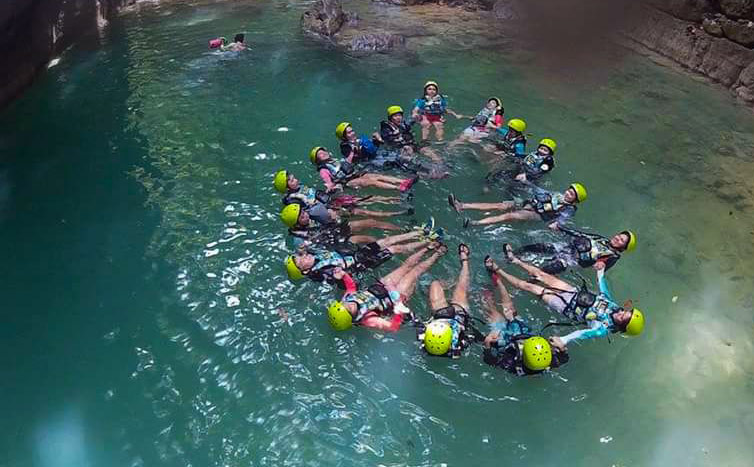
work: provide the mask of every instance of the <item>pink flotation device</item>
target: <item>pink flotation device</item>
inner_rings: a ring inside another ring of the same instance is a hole
[[[210,49],[214,49],[222,47],[227,41],[224,37],[219,37],[209,41],[209,47]]]

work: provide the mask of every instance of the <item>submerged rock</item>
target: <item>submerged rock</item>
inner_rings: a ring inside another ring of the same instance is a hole
[[[301,20],[301,28],[308,33],[330,38],[339,32],[348,18],[344,13],[340,0],[317,0],[310,9],[305,11],[302,15]]]
[[[360,53],[375,52],[386,52],[397,48],[401,48],[405,46],[405,37],[399,34],[387,33],[367,33],[357,35],[352,38],[349,47],[351,51]]]

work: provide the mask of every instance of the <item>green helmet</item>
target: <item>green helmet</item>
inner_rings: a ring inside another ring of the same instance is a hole
[[[399,113],[403,113],[403,109],[400,106],[396,105],[392,105],[387,108],[387,114],[388,118],[392,117],[395,114]]]
[[[284,207],[280,214],[281,220],[287,227],[292,228],[298,223],[299,218],[301,210],[301,206],[298,204],[292,203],[294,204],[289,204]]]
[[[349,329],[353,323],[353,317],[343,304],[341,301],[333,301],[328,308],[328,320],[332,328],[338,331],[343,331]]]
[[[512,128],[512,129],[522,133],[526,130],[526,124],[524,120],[516,118],[512,119],[508,122],[508,127]]]
[[[552,139],[548,138],[544,138],[539,142],[539,146],[544,146],[550,149],[550,150],[553,155],[556,151],[557,147],[557,143]]]
[[[304,274],[296,264],[295,265],[294,257],[289,255],[285,260],[285,264],[288,277],[292,280],[299,280],[304,278]]]
[[[318,163],[317,162],[316,158],[317,154],[320,150],[326,150],[327,149],[321,146],[316,146],[311,149],[311,150],[309,154],[310,161],[314,164]]]
[[[337,125],[335,132],[336,136],[339,140],[343,140],[345,135],[346,129],[351,126],[351,122],[341,122],[341,123]]]
[[[568,187],[572,189],[573,189],[576,194],[576,202],[582,202],[587,199],[587,191],[585,187],[580,183],[573,183]]]
[[[274,180],[274,186],[277,191],[283,194],[287,192],[288,172],[285,170],[281,170],[276,173]]]
[[[427,327],[424,334],[424,346],[429,354],[439,356],[444,355],[450,350],[452,341],[453,334],[451,326],[445,321],[432,321]]]
[[[523,344],[523,361],[526,368],[532,371],[541,371],[549,368],[552,358],[551,348],[549,342],[541,336],[534,336],[526,339]]]

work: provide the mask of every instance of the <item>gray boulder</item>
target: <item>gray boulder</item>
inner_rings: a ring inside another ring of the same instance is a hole
[[[705,14],[712,13],[716,11],[715,5],[713,0],[649,0],[650,4],[659,9],[668,13],[677,18],[697,23],[701,23]]]
[[[497,19],[506,21],[513,20],[521,20],[525,15],[525,11],[524,6],[520,0],[497,0],[494,4],[492,8],[493,13]]]
[[[308,33],[326,37],[332,37],[340,30],[347,19],[342,7],[340,0],[317,0],[310,9],[305,11],[302,15],[301,20],[301,26],[304,31]]]
[[[725,15],[735,19],[741,18],[744,19],[754,20],[754,0],[719,0],[720,8]]]
[[[754,103],[754,61],[749,66],[742,71],[736,84],[733,88],[735,94],[742,99],[750,103]]]
[[[720,18],[716,17],[705,17],[702,22],[702,27],[707,33],[716,37],[723,37],[723,30],[720,22]]]
[[[727,18],[721,22],[721,27],[725,37],[737,43],[750,48],[754,47],[754,22],[747,20],[740,20],[734,21]]]

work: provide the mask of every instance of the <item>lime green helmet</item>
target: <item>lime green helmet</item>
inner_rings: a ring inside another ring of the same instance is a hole
[[[516,118],[512,119],[508,122],[508,127],[512,128],[512,129],[522,133],[526,130],[526,124],[524,120]]]
[[[343,304],[341,301],[333,301],[328,308],[328,320],[332,328],[338,331],[343,331],[349,329],[353,323],[353,317]]]
[[[645,325],[645,320],[642,312],[636,308],[633,308],[631,317],[626,327],[625,332],[627,335],[634,336],[641,334]]]
[[[321,150],[325,150],[326,152],[326,148],[321,146],[316,146],[311,149],[311,150],[309,154],[310,161],[315,164],[317,163],[316,157],[318,152]]]
[[[539,143],[540,146],[544,146],[550,149],[551,153],[553,154],[555,153],[557,148],[557,144],[555,140],[548,138],[543,138]]]
[[[424,334],[424,346],[429,354],[439,356],[444,355],[450,350],[452,341],[453,334],[451,326],[445,321],[432,321],[427,327]]]
[[[587,199],[587,191],[585,187],[580,183],[573,183],[568,187],[574,190],[576,194],[576,202],[582,202]]]
[[[351,122],[342,122],[336,126],[335,134],[338,139],[343,140],[345,135],[346,129],[351,126]]]
[[[292,280],[299,280],[304,278],[304,274],[296,264],[295,265],[294,257],[289,255],[285,260],[285,265],[288,277]]]
[[[404,112],[402,108],[400,106],[396,105],[392,105],[387,108],[387,114],[388,118],[392,117],[395,114]]]
[[[634,251],[637,245],[637,238],[635,233],[629,230],[626,230],[620,233],[627,235],[629,238],[629,240],[625,249],[626,252],[629,252]]]
[[[277,191],[283,194],[287,192],[288,172],[285,170],[281,170],[276,173],[274,180],[274,186]]]
[[[285,206],[281,212],[280,217],[282,221],[287,227],[292,228],[298,223],[299,218],[301,210],[301,205],[293,203]]]
[[[534,336],[526,339],[523,344],[523,361],[526,368],[532,371],[541,371],[549,368],[552,361],[552,356],[550,344],[547,340],[540,336]]]

